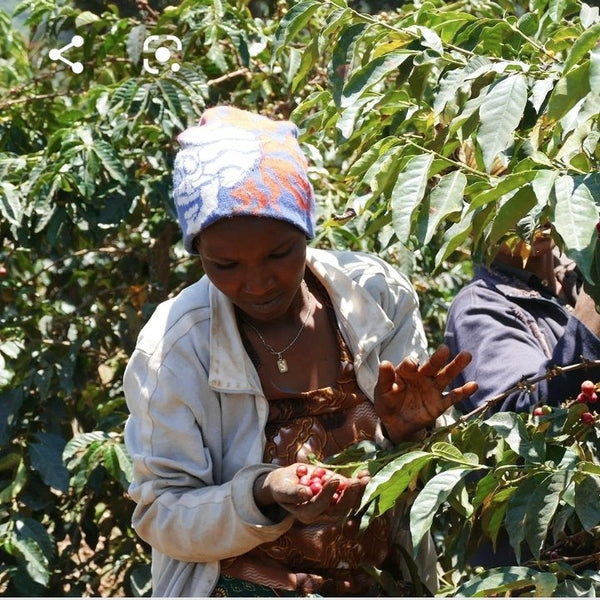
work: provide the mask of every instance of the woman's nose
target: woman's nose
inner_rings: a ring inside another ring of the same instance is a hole
[[[261,296],[268,292],[273,286],[274,279],[271,272],[263,266],[259,266],[247,269],[245,276],[244,287],[246,292],[255,296]]]

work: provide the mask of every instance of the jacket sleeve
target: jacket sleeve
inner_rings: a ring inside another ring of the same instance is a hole
[[[519,313],[520,309],[502,295],[490,290],[478,288],[465,288],[456,298],[450,309],[446,330],[445,340],[453,353],[463,350],[471,352],[474,358],[457,379],[450,384],[452,388],[474,379],[479,384],[479,390],[460,405],[462,411],[469,412],[487,400],[508,390],[524,377],[529,378],[543,375],[549,368],[556,365],[563,366],[580,362],[582,355],[590,359],[600,357],[600,341],[574,316],[569,317],[567,324],[554,347],[546,351],[532,328]],[[600,379],[600,370],[576,371],[540,381],[532,390],[520,390],[511,394],[493,409],[513,412],[530,411],[531,407],[539,403],[557,405],[566,398],[576,396],[581,382],[585,379],[595,377]]]
[[[125,430],[125,442],[134,463],[134,478],[129,491],[136,504],[132,522],[138,534],[154,548],[175,559],[190,562],[210,562],[241,554],[263,542],[276,539],[291,526],[291,516],[278,523],[272,523],[255,505],[252,490],[255,479],[273,466],[261,464],[241,468],[230,481],[219,484],[215,480],[215,464],[205,441],[206,427],[220,427],[219,400],[208,386],[207,377],[195,355],[181,351],[176,359],[176,368],[170,368],[154,356],[137,349],[134,353],[125,372],[124,388],[130,414]]]
[[[408,277],[380,259],[377,259],[382,271],[383,277],[373,280],[366,279],[365,286],[376,300],[393,324],[392,334],[383,341],[380,351],[380,360],[388,360],[396,365],[406,357],[411,355],[423,361],[428,357],[427,342],[420,313],[418,297]]]

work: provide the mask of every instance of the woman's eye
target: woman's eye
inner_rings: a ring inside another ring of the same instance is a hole
[[[214,263],[215,268],[219,269],[220,270],[230,270],[236,267],[236,263]]]
[[[287,249],[283,251],[274,252],[270,254],[270,257],[276,259],[283,258],[287,256],[290,252],[290,251],[291,250]]]

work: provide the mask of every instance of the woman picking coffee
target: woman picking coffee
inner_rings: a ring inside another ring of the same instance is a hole
[[[451,359],[444,345],[428,357],[416,295],[407,278],[380,259],[363,253],[318,250],[306,244],[314,235],[314,196],[294,124],[227,107],[207,109],[199,125],[182,132],[174,170],[174,196],[186,250],[200,257],[205,276],[172,299],[161,304],[142,331],[125,375],[125,394],[130,412],[125,440],[134,462],[134,480],[129,491],[136,504],[133,527],[153,548],[153,594],[159,596],[380,595],[382,591],[360,564],[397,571],[394,553],[394,522],[385,514],[360,533],[351,511],[359,506],[368,476],[347,478],[309,464],[310,455],[322,460],[362,440],[373,440],[385,447],[418,437],[440,414],[478,388],[472,381],[443,395],[443,390],[471,360],[466,352]],[[434,572],[423,574],[434,581]]]

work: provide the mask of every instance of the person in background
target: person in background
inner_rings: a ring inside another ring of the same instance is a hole
[[[477,266],[473,280],[458,293],[451,305],[446,325],[445,342],[451,350],[464,349],[472,354],[473,360],[450,385],[460,386],[472,378],[478,382],[479,389],[457,407],[467,414],[486,401],[509,390],[522,379],[544,375],[551,367],[580,363],[583,357],[591,360],[600,358],[600,316],[591,297],[583,290],[582,281],[573,262],[557,251],[551,236],[550,224],[536,232],[526,262],[521,258],[523,241],[514,249],[503,243],[490,267]],[[573,371],[540,381],[530,390],[520,388],[490,408],[497,411],[529,412],[536,404],[559,405],[561,401],[578,396],[582,382],[587,379],[600,380],[600,371],[597,367]]]
[[[129,414],[124,437],[135,468],[130,494],[136,504],[132,522],[138,534],[152,546],[153,595],[161,596],[301,596],[305,595],[368,596],[384,593],[361,563],[400,574],[394,551],[396,536],[391,511],[378,518],[361,534],[351,512],[359,506],[369,476],[345,477],[311,463],[311,456],[320,461],[362,440],[373,440],[382,447],[420,438],[437,417],[477,388],[473,381],[442,394],[471,358],[462,351],[452,359],[443,345],[428,358],[416,295],[407,278],[377,257],[359,253],[318,250],[306,246],[314,234],[314,196],[294,124],[227,107],[205,110],[199,125],[182,132],[174,169],[174,196],[186,250],[200,258],[205,276],[176,296],[160,305],[141,332],[123,380]],[[425,583],[435,589],[435,555],[426,546],[417,560]]]

